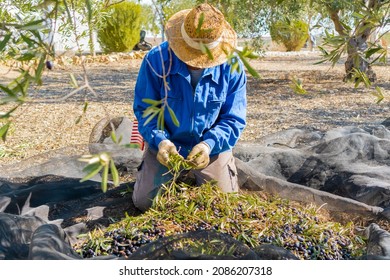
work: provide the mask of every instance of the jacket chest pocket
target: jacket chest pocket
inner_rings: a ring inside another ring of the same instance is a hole
[[[222,106],[223,106],[223,100],[216,99],[212,99],[207,101],[202,109],[201,115],[203,113],[205,125],[205,128],[208,129],[212,127],[217,120],[220,114]]]

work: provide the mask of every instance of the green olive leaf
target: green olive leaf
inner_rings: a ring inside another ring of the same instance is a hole
[[[114,160],[111,160],[110,163],[110,168],[112,176],[114,186],[118,186],[119,184],[119,174],[117,168],[116,168]]]
[[[155,100],[147,98],[143,98],[142,101],[143,102],[151,105],[156,106],[160,105],[163,101],[164,100]]]
[[[180,124],[177,118],[175,113],[171,107],[169,107],[169,104],[167,107],[171,118],[173,123],[174,123],[175,126],[179,127],[180,125]]]

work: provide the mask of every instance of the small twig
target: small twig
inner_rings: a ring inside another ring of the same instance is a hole
[[[64,96],[60,98],[46,100],[49,102],[53,102],[64,101],[74,95],[80,91],[84,89],[90,89],[90,86],[86,84],[76,89]]]

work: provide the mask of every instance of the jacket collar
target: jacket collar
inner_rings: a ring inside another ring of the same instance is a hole
[[[172,50],[170,50],[172,53],[172,63],[171,74],[178,74],[182,76],[187,79],[189,79],[190,74],[188,70],[187,65],[183,62],[174,54]],[[211,79],[216,83],[219,84],[220,77],[221,73],[221,66],[215,66],[210,68],[206,68],[202,76],[203,77],[210,75],[211,75]]]

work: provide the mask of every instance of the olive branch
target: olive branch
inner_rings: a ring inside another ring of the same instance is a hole
[[[180,186],[179,180],[184,172],[190,171],[194,166],[191,161],[184,158],[178,154],[170,154],[168,160],[168,171],[172,176],[172,178],[162,185],[158,192],[153,201],[152,206],[154,208],[159,204],[162,196],[167,199],[176,197],[177,191],[181,189],[181,184]]]
[[[164,93],[165,95],[163,99],[159,100],[155,100],[146,98],[142,99],[143,102],[149,104],[150,106],[144,110],[142,117],[147,119],[143,125],[146,125],[157,116],[157,127],[162,130],[164,130],[165,122],[164,118],[165,108],[167,108],[173,123],[178,127],[181,125],[177,118],[175,113],[169,105],[168,102],[168,92],[170,89],[167,79],[168,75],[169,76],[172,64],[172,52],[170,48],[168,49],[169,53],[169,68],[166,70],[164,65],[162,51],[160,46],[158,46],[160,56],[162,64],[162,74],[157,73],[157,72],[146,57],[145,59],[151,69],[155,75],[163,80],[164,88]]]
[[[164,116],[165,108],[167,108],[171,118],[174,124],[179,128],[180,124],[174,112],[170,106],[169,106],[167,101],[166,103],[166,98],[163,99],[158,101],[152,99],[148,99],[144,98],[146,99],[142,99],[142,101],[150,105],[143,113],[142,117],[144,118],[148,117],[144,124],[144,125],[148,124],[151,120],[157,116],[157,126],[162,130],[164,130]]]
[[[94,155],[84,155],[78,160],[89,163],[83,168],[83,172],[88,174],[79,181],[84,182],[91,179],[95,176],[102,171],[101,178],[101,190],[106,193],[108,184],[109,174],[111,174],[113,185],[118,187],[119,183],[119,175],[113,159],[110,153],[104,152]]]
[[[298,78],[294,77],[292,80],[292,84],[290,86],[296,94],[304,95],[308,93],[306,90],[307,89],[304,89],[302,80]]]

